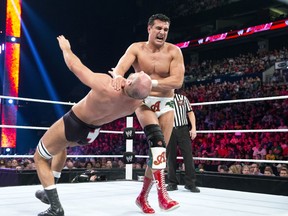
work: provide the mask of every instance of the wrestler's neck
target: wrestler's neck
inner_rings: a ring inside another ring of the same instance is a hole
[[[150,41],[147,41],[146,44],[146,48],[152,52],[154,53],[155,52],[160,52],[164,47],[165,43],[161,44],[156,44]]]
[[[131,96],[130,97],[127,91],[126,87],[125,87],[123,88],[122,89],[122,93],[126,98],[127,99],[133,99]]]

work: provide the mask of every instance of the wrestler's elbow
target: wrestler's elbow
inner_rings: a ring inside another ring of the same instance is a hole
[[[71,71],[74,73],[75,73],[81,69],[82,67],[82,63],[79,61],[69,61],[67,64],[67,66],[70,70]]]
[[[70,63],[67,63],[67,66],[71,72],[72,70],[73,74],[76,69],[75,64],[71,63],[73,62],[68,62]]]
[[[181,81],[175,81],[174,84],[174,89],[180,89],[182,87],[183,83],[182,79]]]

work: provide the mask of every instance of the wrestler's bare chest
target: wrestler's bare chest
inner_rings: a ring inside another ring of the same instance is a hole
[[[172,60],[171,54],[170,56],[169,53],[163,52],[153,52],[145,51],[137,55],[137,59],[133,65],[136,71],[143,71],[146,73],[150,75],[157,75],[163,77],[165,77],[169,75],[170,68],[170,64]]]

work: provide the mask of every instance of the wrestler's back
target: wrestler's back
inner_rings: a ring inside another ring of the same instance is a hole
[[[83,121],[89,124],[98,125],[102,125],[110,122],[122,117],[132,114],[135,110],[142,102],[141,100],[136,100],[131,98],[124,94],[122,90],[117,92],[112,86],[112,78],[107,75],[103,76],[105,77],[101,77],[101,82],[97,82],[86,96],[80,101],[72,108],[76,115]]]

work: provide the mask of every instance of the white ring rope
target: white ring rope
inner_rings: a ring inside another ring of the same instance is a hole
[[[203,105],[220,104],[232,103],[247,102],[257,101],[272,100],[288,99],[288,96],[275,96],[273,97],[253,98],[247,99],[231,100],[194,103],[190,104],[193,106]],[[197,157],[193,157],[194,160],[211,161],[223,161],[244,162],[267,163],[279,163],[288,164],[288,161],[278,160],[266,160],[246,159],[224,158],[211,158]],[[254,130],[213,130],[197,131],[197,133],[236,133],[265,132],[288,132],[288,129],[258,129]],[[0,95],[0,98],[6,99],[10,99],[28,101],[46,103],[68,105],[73,105],[76,103],[44,100],[17,97],[5,96]],[[124,155],[67,155],[67,157],[72,158],[122,158]],[[0,125],[0,128],[7,128],[30,129],[47,130],[50,128],[48,127],[22,126],[9,125]],[[0,158],[33,158],[33,155],[0,155]],[[101,134],[102,133],[123,134],[123,131],[116,131],[100,130]],[[148,158],[148,156],[140,155],[136,155],[135,158]],[[136,131],[135,134],[144,134],[144,131]],[[183,157],[177,157],[177,159],[183,159]]]
[[[252,130],[201,130],[197,131],[197,133],[253,133],[260,132],[258,133],[265,132],[288,132],[288,129],[254,129],[256,130],[250,129]],[[48,127],[44,127],[26,126],[8,125],[0,125],[0,128],[7,128],[26,129],[47,130],[50,128]],[[123,134],[123,131],[116,131],[100,130],[100,133],[104,133],[119,134]],[[136,131],[135,134],[144,134],[144,132],[142,131]]]
[[[286,96],[277,96],[269,97],[255,98],[245,99],[231,100],[219,101],[205,102],[195,103],[191,103],[192,106],[194,106],[206,105],[219,104],[233,103],[248,102],[258,101],[271,100],[275,100],[288,99],[288,95],[284,95]]]
[[[261,163],[265,163],[284,164],[288,164],[288,161],[280,160],[270,160],[250,159],[245,159],[225,158],[211,158],[197,157],[193,157],[193,160],[210,161],[223,161],[240,162],[244,162]],[[123,158],[123,155],[67,155],[67,158]],[[33,155],[0,155],[0,158],[33,158]],[[136,158],[144,158],[148,159],[150,157],[143,155],[135,155]],[[184,158],[179,156],[177,159],[182,159]]]
[[[0,98],[7,99],[19,100],[26,101],[36,102],[47,103],[57,104],[66,105],[71,105],[71,106],[76,104],[77,103],[67,102],[52,101],[48,100],[34,99],[28,98],[16,97],[8,96],[4,96],[0,95]]]
[[[209,102],[191,103],[192,107],[193,106],[207,105],[218,104],[235,103],[246,102],[260,101],[269,100],[277,100],[288,99],[288,96],[284,95],[286,96],[278,96],[268,97],[256,98],[242,99],[234,100],[216,101]],[[36,102],[49,103],[55,104],[70,105],[74,105],[77,103],[67,102],[63,102],[47,100],[36,99],[19,97],[6,96],[0,95],[0,98],[6,99],[10,99],[19,100]]]
[[[262,132],[288,132],[288,129],[253,129],[249,130],[209,130],[195,131],[198,133],[248,133],[253,132],[251,133]]]

